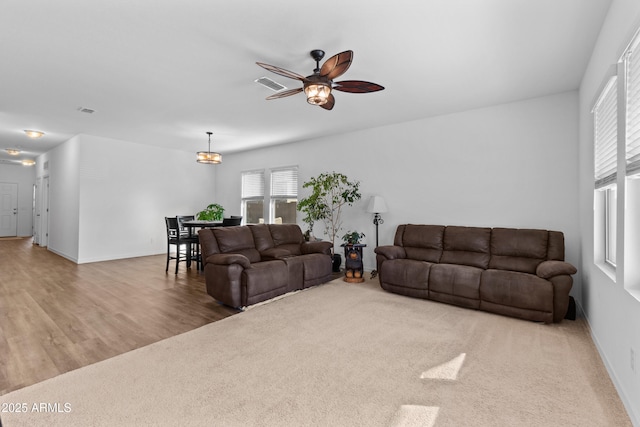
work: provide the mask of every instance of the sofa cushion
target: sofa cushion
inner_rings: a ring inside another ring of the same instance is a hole
[[[443,240],[444,226],[424,225],[416,225],[408,224],[403,227],[402,240],[402,245],[405,249],[406,257],[410,259],[431,262],[439,262],[443,248]]]
[[[259,262],[261,259],[260,255],[254,244],[253,234],[248,227],[237,226],[239,227],[220,227],[213,229],[219,248],[222,253],[235,253],[243,255],[247,257],[251,263]]]
[[[549,260],[564,261],[565,257],[565,250],[564,235],[562,232],[554,231],[549,231],[548,240],[549,238],[548,244],[547,259]]]
[[[465,265],[486,269],[490,260],[491,228],[447,226],[444,231],[444,239],[443,237],[444,249],[440,261],[442,263]]]
[[[428,285],[429,273],[432,263],[408,259],[393,259],[384,262],[384,268],[380,273],[380,281],[389,284],[409,288],[428,290]]]
[[[275,246],[268,224],[257,224],[255,225],[249,225],[248,227],[252,233],[255,247],[260,253]]]
[[[493,228],[491,242],[491,259],[488,268],[515,271],[535,274],[538,265],[547,258],[548,239],[549,233],[545,230]]]
[[[465,265],[441,264],[433,264],[431,268],[429,280],[430,297],[435,293],[464,297],[473,300],[479,301],[480,295],[479,291],[481,275],[484,270],[479,268]]]
[[[285,293],[287,289],[289,280],[289,274],[286,264],[279,259],[274,261],[269,261],[253,263],[250,267],[242,271],[242,285],[244,300],[242,305],[250,305]]]
[[[553,286],[551,282],[531,274],[519,272],[496,270],[490,269],[483,271],[480,286],[480,296],[481,300],[491,303],[506,306],[549,313],[553,313]]]
[[[269,227],[275,247],[288,250],[293,255],[301,255],[301,246],[304,241],[304,238],[300,228],[297,224],[277,224],[275,225],[269,225]]]

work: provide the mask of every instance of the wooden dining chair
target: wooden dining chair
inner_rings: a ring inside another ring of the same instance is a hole
[[[176,216],[180,230],[181,240],[187,243],[187,249],[190,255],[188,261],[194,261],[196,262],[197,268],[199,271],[201,267],[200,247],[199,242],[198,233],[191,228],[185,227],[183,223],[186,221],[190,221],[195,219],[195,216],[191,215]],[[189,268],[191,266],[189,262],[187,264]]]
[[[240,216],[232,216],[234,217],[227,218],[223,218],[222,226],[224,227],[241,225],[242,217]]]

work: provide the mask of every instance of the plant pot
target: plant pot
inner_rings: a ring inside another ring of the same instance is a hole
[[[339,272],[342,261],[341,255],[339,254],[334,254],[333,257],[333,264],[332,271],[335,272]]]

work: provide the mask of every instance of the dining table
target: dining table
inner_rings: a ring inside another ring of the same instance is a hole
[[[208,228],[221,227],[223,223],[222,221],[216,221],[194,220],[189,220],[184,222],[183,220],[182,225],[187,228],[189,233],[189,237],[193,237],[193,228]]]

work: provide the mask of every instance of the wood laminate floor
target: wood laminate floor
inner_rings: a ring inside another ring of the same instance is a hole
[[[169,274],[165,273],[165,255],[135,258],[78,265],[32,243],[32,238],[18,239],[0,239],[0,395],[58,375],[188,331],[237,313],[234,309],[219,304],[205,292],[204,276],[194,267],[188,270],[181,262],[178,275],[173,273],[174,263],[170,263]]]

